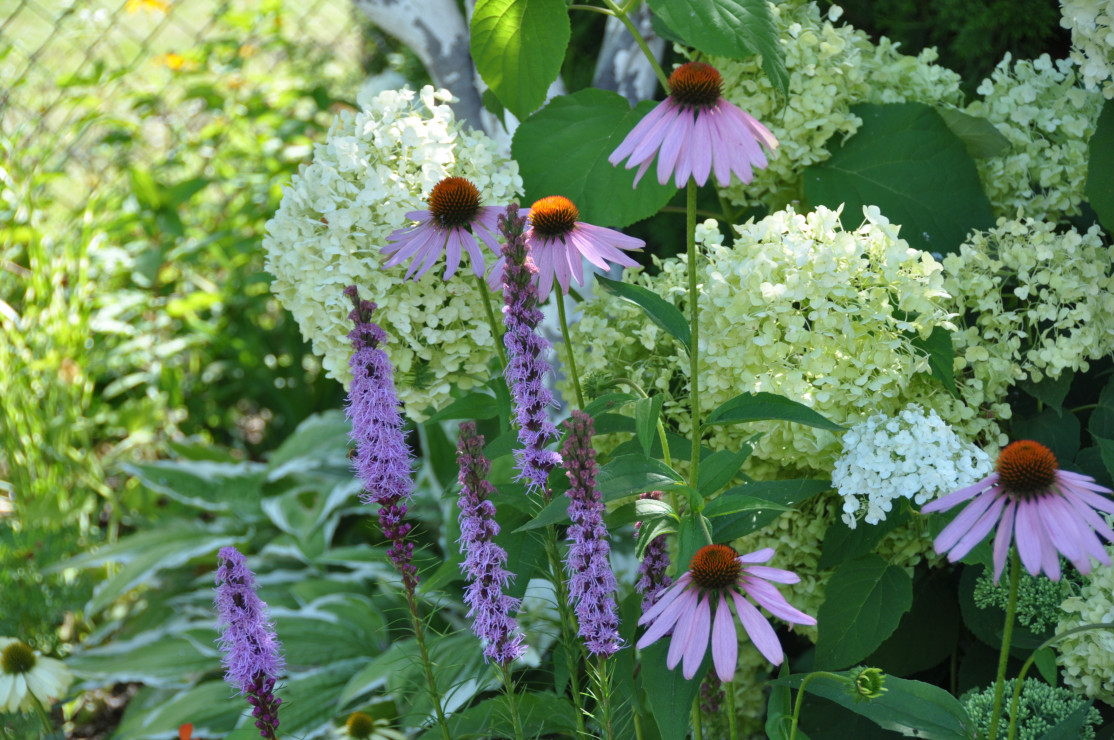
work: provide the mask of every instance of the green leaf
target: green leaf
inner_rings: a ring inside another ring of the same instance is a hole
[[[700,548],[708,544],[704,534],[704,529],[701,525],[701,519],[706,527],[711,530],[710,521],[701,514],[695,511],[691,507],[681,513],[679,525],[677,529],[677,561],[679,565],[678,573],[687,570],[692,558]]]
[[[821,556],[817,567],[821,569],[833,568],[844,562],[870,553],[885,536],[899,526],[909,521],[909,514],[907,508],[903,507],[896,511],[891,511],[884,520],[874,525],[859,521],[855,530],[848,527],[841,519],[837,519],[828,529],[824,536],[821,548]]]
[[[761,54],[763,70],[773,85],[783,96],[787,95],[789,79],[784,63],[784,52],[780,43],[779,33],[766,0],[703,0],[696,2],[689,0],[650,0],[651,11],[689,45],[706,54],[740,59],[756,54]]]
[[[769,740],[789,740],[791,728],[793,706],[792,699],[792,692],[788,686],[779,685],[771,687],[767,705],[767,716],[764,728]],[[779,678],[785,678],[789,676],[787,663],[783,662],[779,670]],[[805,740],[798,727],[796,735]]]
[[[1011,145],[1008,139],[987,119],[965,113],[953,108],[942,106],[935,108],[950,130],[963,142],[968,154],[974,159],[995,157],[1004,153]]]
[[[902,616],[912,605],[912,580],[901,567],[888,564],[878,556],[870,555],[842,564],[832,575],[826,590],[827,598],[817,614],[819,633],[815,655],[816,667],[827,670],[841,668],[854,664],[872,653],[896,628]]]
[[[576,204],[583,222],[602,226],[623,227],[656,214],[677,191],[672,185],[660,186],[654,177],[645,178],[636,189],[633,185],[636,171],[610,165],[608,158],[633,128],[654,106],[653,101],[643,101],[632,109],[628,101],[617,93],[590,88],[572,94],[555,98],[542,109],[520,124],[513,137],[512,156],[518,162],[524,184],[526,204],[549,195],[564,195]]]
[[[914,331],[910,343],[927,354],[932,376],[940,380],[953,397],[960,398],[954,379],[954,360],[955,356],[951,332],[940,326],[934,326],[929,337],[925,339]]]
[[[731,495],[725,494],[709,502],[702,512],[707,517],[712,518],[747,512],[783,512],[792,511],[793,507],[750,496],[737,494]]]
[[[1109,475],[1114,478],[1114,439],[1110,439],[1094,436],[1092,437],[1100,451],[1102,461]]]
[[[433,422],[449,420],[478,420],[494,418],[498,413],[496,400],[493,396],[483,393],[470,393],[456,400],[430,417],[428,421]]]
[[[146,170],[131,168],[128,171],[132,192],[141,206],[152,211],[158,211],[166,205],[166,189]]]
[[[612,295],[641,307],[653,323],[680,341],[687,352],[691,345],[691,332],[688,322],[680,310],[657,294],[643,287],[597,276],[596,281],[604,290]]]
[[[260,519],[261,488],[266,477],[265,466],[251,462],[224,463],[202,460],[184,460],[180,461],[159,461],[143,464],[122,464],[122,469],[138,478],[147,488],[181,503],[211,513],[230,513],[243,520],[250,521]]]
[[[932,252],[956,252],[970,230],[992,227],[993,218],[974,163],[960,139],[950,131],[939,114],[929,106],[913,102],[887,105],[863,104],[850,109],[864,121],[857,133],[843,142],[827,161],[805,168],[805,194],[811,208],[822,204],[834,209],[844,205],[842,220],[848,229],[858,226],[864,206],[876,205],[892,224],[900,224],[902,237],[913,247]]]
[[[521,731],[524,737],[576,736],[576,721],[575,710],[566,698],[550,692],[527,691],[520,694],[516,699]],[[494,696],[449,717],[447,722],[452,738],[514,737],[515,731],[508,714],[505,696]],[[440,728],[431,728],[420,736],[421,740],[439,740],[443,737]]]
[[[812,409],[800,403],[776,394],[765,392],[752,393],[744,392],[722,404],[710,413],[705,421],[705,425],[736,423],[767,420],[782,420],[834,431],[842,431],[843,427],[831,421]]]
[[[752,452],[752,447],[745,443],[738,451],[724,450],[716,451],[700,462],[698,489],[702,496],[707,497],[714,493],[727,484],[733,479]]]
[[[571,34],[567,9],[563,0],[478,0],[471,19],[471,53],[478,72],[508,110],[522,121],[545,102],[548,88],[558,77]]]
[[[1088,157],[1088,173],[1085,188],[1085,194],[1092,207],[1098,215],[1101,223],[1108,233],[1114,233],[1114,100],[1108,99],[1104,104],[1096,125],[1096,129],[1089,142]]]
[[[351,466],[347,459],[348,437],[351,427],[343,412],[336,410],[310,416],[299,425],[293,434],[289,436],[269,458],[270,480],[276,480],[289,473],[327,466],[336,466],[346,470]]]
[[[685,479],[662,461],[638,455],[622,455],[611,460],[600,469],[597,476],[597,483],[604,501],[609,502],[633,494],[657,490],[666,490],[682,483]]]
[[[662,740],[684,740],[688,735],[692,705],[711,660],[707,654],[692,680],[685,680],[680,664],[671,671],[666,664],[670,637],[663,637],[641,651],[642,666],[639,677],[650,706]]]
[[[660,393],[647,398],[639,399],[635,404],[634,411],[636,435],[645,455],[649,458],[651,449],[657,430],[657,424],[664,398]]]
[[[115,640],[104,645],[79,650],[66,659],[66,665],[82,678],[104,682],[133,681],[160,688],[185,688],[219,665],[220,655],[214,642],[216,632],[212,625],[189,625],[180,620],[163,625],[158,629],[141,633],[133,637]]]
[[[1069,368],[1063,370],[1056,379],[1045,376],[1041,381],[1036,383],[1027,378],[1017,382],[1018,387],[1027,394],[1057,411],[1059,416],[1062,412],[1062,406],[1074,379],[1074,371]]]
[[[866,717],[883,728],[902,735],[930,740],[973,740],[975,736],[974,724],[959,701],[945,690],[927,683],[886,676],[884,685],[887,690],[880,698],[867,701],[859,701],[846,690],[846,683],[824,675],[812,677],[804,691],[832,701],[851,711]],[[808,674],[798,674],[785,678],[770,680],[769,685],[800,688]],[[851,677],[853,671],[843,671],[840,676]]]
[[[612,412],[633,401],[637,400],[637,397],[629,393],[613,392],[609,392],[601,395],[589,402],[585,407],[583,412],[594,418],[604,413]]]
[[[892,675],[907,676],[927,670],[940,664],[956,651],[959,633],[960,613],[954,587],[944,571],[934,570],[927,573],[918,572],[914,587],[914,597],[911,609],[901,619],[895,631],[863,662],[879,668]]]
[[[1059,460],[1074,460],[1080,446],[1081,425],[1077,415],[1070,413],[1061,415],[1058,409],[1046,408],[1039,413],[1030,417],[1015,416],[1011,423],[1012,439],[1030,439],[1048,446]]]
[[[1088,424],[1088,430],[1092,435],[1108,439],[1114,439],[1114,375],[1105,386],[1100,394],[1097,407],[1092,412]]]
[[[753,482],[730,489],[711,501],[705,509],[705,514],[710,517],[715,515],[713,535],[716,542],[727,542],[746,535],[768,525],[789,508],[795,508],[808,499],[831,488],[830,481],[817,479],[799,479],[797,480],[763,481]],[[732,496],[764,501],[770,504],[759,509],[752,509],[746,500],[738,502],[745,507],[735,514],[718,514],[720,507],[733,507]]]
[[[204,682],[185,690],[172,692],[144,689],[128,704],[124,719],[111,735],[118,740],[137,740],[149,738],[177,738],[179,726],[190,722],[194,727],[194,737],[220,737],[231,736],[231,728],[251,710],[244,701],[231,701],[232,690],[222,679]],[[252,728],[258,738],[258,729]],[[283,694],[284,704],[287,697]]]

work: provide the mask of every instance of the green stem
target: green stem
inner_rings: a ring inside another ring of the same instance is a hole
[[[502,338],[502,328],[500,323],[496,321],[495,315],[491,304],[489,290],[482,276],[476,275],[476,279],[479,291],[482,298],[486,317],[492,332],[493,339],[500,364],[500,369],[503,370],[507,367],[507,361]]]
[[[1012,638],[1013,626],[1015,617],[1020,577],[1020,562],[1017,548],[1015,544],[1011,549],[1010,567],[1010,581],[1002,643],[995,686],[995,691],[988,736],[988,740],[995,740],[997,733],[1004,690],[1005,676],[1009,655],[1009,649]]]
[[[733,680],[724,684],[724,688],[727,700],[727,718],[730,740],[737,740],[738,736],[737,729],[734,684]]]
[[[577,643],[576,632],[572,626],[573,615],[569,611],[568,598],[557,548],[556,531],[552,524],[546,527],[546,551],[554,584],[558,610],[560,618],[561,639],[565,654],[577,724],[578,737],[583,737],[587,734],[584,719],[586,712],[579,683],[578,666],[575,656]]]
[[[668,77],[662,69],[656,58],[649,48],[645,40],[632,21],[628,17],[629,6],[621,8],[612,0],[603,0],[613,15],[621,21],[637,43],[661,83],[664,90],[669,91]]]
[[[411,589],[405,589],[412,620],[412,626],[420,653],[420,657],[424,670],[436,716],[443,740],[451,740],[451,734],[447,725],[447,721],[442,709],[442,700],[436,684],[432,669],[432,665],[427,648],[421,621],[419,617],[415,595]]]
[[[692,717],[693,733],[693,740],[703,740],[702,719],[699,702],[699,696],[697,696],[693,702],[691,713]]]
[[[608,668],[605,656],[599,655],[597,659],[595,674],[597,701],[597,720],[603,729],[603,737],[607,740],[614,740],[613,722],[610,699],[612,693]]]
[[[556,302],[560,327],[566,352],[569,370],[568,374],[572,381],[577,401],[577,407],[582,410],[585,405],[583,394],[576,365],[571,341],[569,333],[564,302],[566,297],[558,288]]]
[[[699,369],[699,314],[697,284],[697,256],[695,240],[695,230],[697,191],[696,181],[690,178],[687,185],[687,204],[686,227],[688,290],[691,342],[689,353],[690,361],[690,386],[692,441],[692,448],[690,472],[690,485],[696,489],[698,482],[701,428],[700,423]]]
[[[499,668],[505,691],[506,697],[515,737],[515,740],[524,740],[524,736],[519,715],[517,698],[515,694],[509,667],[506,665],[500,665]]]
[[[826,671],[819,671],[808,674],[802,681],[797,690],[798,692],[794,704],[793,713],[791,717],[789,740],[795,740],[806,687],[809,682],[818,677],[824,677],[831,678],[843,683],[847,683],[851,682],[850,678]]]

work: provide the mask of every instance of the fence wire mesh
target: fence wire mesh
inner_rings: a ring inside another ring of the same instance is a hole
[[[296,47],[322,65],[337,65],[358,72],[364,51],[363,26],[351,0],[310,0],[302,2],[275,0],[74,0],[64,3],[41,0],[0,0],[0,135],[19,143],[34,143],[35,166],[39,171],[64,174],[63,182],[52,187],[52,198],[78,208],[91,190],[111,184],[104,178],[118,175],[119,169],[107,165],[103,158],[113,156],[105,134],[113,124],[133,118],[136,95],[173,96],[182,80],[174,74],[191,64],[190,51],[229,33],[229,18],[239,33],[234,40],[245,53],[265,45],[268,34],[281,33],[287,48]],[[264,24],[262,6],[283,6],[282,24]],[[208,113],[201,106],[196,110],[197,128],[203,125]]]

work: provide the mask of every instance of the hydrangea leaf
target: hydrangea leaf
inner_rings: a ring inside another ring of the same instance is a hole
[[[864,206],[876,205],[891,222],[901,226],[901,236],[915,248],[938,253],[955,252],[971,230],[993,227],[991,208],[972,159],[961,140],[950,130],[938,112],[923,103],[908,103],[884,105],[862,104],[851,109],[863,122],[858,132],[833,151],[829,160],[806,168],[804,179],[805,194],[810,206],[825,205],[833,209],[843,205],[843,219],[856,227]]]
[[[1107,232],[1114,232],[1114,100],[1106,100],[1097,123],[1096,129],[1089,142],[1089,163],[1085,194]]]
[[[914,332],[909,343],[927,353],[932,376],[939,380],[954,398],[960,398],[954,379],[954,349],[951,332],[940,326],[934,326],[929,337],[925,339]]]
[[[526,204],[548,195],[562,195],[572,200],[579,210],[581,221],[602,226],[622,227],[656,214],[677,191],[673,184],[659,185],[653,176],[643,178],[636,189],[633,185],[636,170],[613,166],[606,160],[639,121],[656,105],[653,101],[643,101],[632,109],[626,99],[614,92],[589,88],[570,95],[558,97],[522,123],[515,132],[512,144],[512,156],[519,164],[524,184]]]
[[[815,676],[805,687],[806,691],[834,702],[847,709],[871,720],[883,728],[902,735],[933,740],[973,740],[975,736],[974,724],[960,702],[944,689],[923,682],[908,680],[886,675],[883,682],[886,692],[879,698],[863,702],[847,691],[846,683],[827,676]],[[768,683],[773,686],[801,687],[804,680],[809,674],[796,674],[785,678],[777,678]],[[850,678],[854,671],[844,671],[839,675]]]
[[[761,55],[763,70],[775,88],[783,95],[787,95],[789,80],[777,27],[766,0],[703,0],[696,2],[689,0],[650,0],[651,10],[673,33],[687,44],[706,54],[740,59],[757,54]]]
[[[1074,376],[1074,371],[1067,367],[1057,378],[1045,377],[1039,382],[1034,382],[1028,378],[1018,381],[1017,386],[1027,394],[1045,404],[1056,411],[1058,415],[1062,414],[1063,403],[1070,389]]]
[[[963,141],[966,150],[972,158],[987,158],[999,156],[1011,147],[1010,141],[988,119],[964,113],[954,108],[941,106],[936,109],[950,130]]]
[[[509,111],[521,120],[544,104],[549,85],[557,79],[571,35],[571,28],[565,3],[561,0],[479,0],[472,15],[470,48],[478,72]]]
[[[835,520],[825,533],[821,547],[821,555],[817,568],[824,569],[834,567],[848,560],[856,558],[871,552],[874,548],[888,533],[909,521],[909,514],[906,507],[899,503],[899,510],[892,512],[876,525],[862,523],[853,530],[840,519]]]
[[[620,282],[597,276],[596,281],[607,292],[621,299],[638,305],[656,325],[679,340],[688,352],[691,344],[691,332],[688,322],[678,308],[657,294],[641,286]]]
[[[1058,409],[1045,407],[1039,414],[1028,417],[1014,416],[1011,426],[1012,439],[1030,439],[1041,443],[1049,447],[1059,460],[1073,460],[1080,449],[1081,425],[1077,415],[1070,413],[1061,415]]]
[[[826,590],[827,596],[817,615],[819,630],[815,656],[817,668],[828,670],[850,666],[868,656],[896,629],[901,618],[912,604],[912,580],[903,568],[889,564],[878,556],[869,555],[842,564],[833,574]]]
[[[867,665],[879,667],[891,674],[906,676],[930,669],[944,661],[956,650],[960,621],[959,608],[951,581],[940,571],[932,571],[930,575],[918,574],[912,608],[902,618],[894,633],[863,661]]]
[[[843,427],[831,421],[812,409],[800,403],[776,394],[765,392],[752,393],[745,392],[725,402],[709,414],[705,421],[705,425],[726,424],[767,420],[783,420],[834,431],[842,431]]]

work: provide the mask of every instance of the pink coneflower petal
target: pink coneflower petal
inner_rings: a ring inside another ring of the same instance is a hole
[[[696,591],[684,591],[684,598],[676,599],[654,620],[650,627],[636,645],[641,649],[654,642],[675,627],[682,618],[689,614],[695,607]]]
[[[734,619],[727,601],[726,595],[720,593],[712,632],[711,643],[713,662],[717,675],[724,683],[733,679],[737,664],[738,640],[734,626]]]
[[[973,498],[984,491],[991,489],[998,483],[998,473],[992,473],[987,477],[974,484],[958,490],[926,504],[921,509],[922,513],[929,513],[949,510],[960,503]]]
[[[780,592],[774,586],[757,579],[748,579],[745,587],[748,595],[759,605],[775,616],[789,623],[802,624],[816,624],[815,619],[791,606]]]
[[[1004,569],[1007,554],[1011,543],[1016,513],[1017,501],[1009,500],[1004,509],[1001,520],[999,522],[993,548],[994,582],[998,581]]]
[[[1057,471],[1057,478],[1062,479],[1061,484],[1065,484],[1074,489],[1080,488],[1100,493],[1109,493],[1110,490],[1099,484],[1092,478],[1076,472],[1064,470]],[[1114,502],[1103,499],[1109,505],[1114,506]]]
[[[678,619],[667,654],[667,666],[672,669],[679,663],[687,651],[693,636],[693,627],[699,611],[699,599],[694,599],[691,605]]]
[[[715,116],[709,111],[702,111],[697,114],[694,124],[692,148],[692,176],[699,185],[706,183],[711,170],[713,145],[713,124],[711,120]]]
[[[649,113],[640,120],[608,158],[610,164],[617,165],[624,159],[632,155],[640,145],[644,145],[647,139],[651,138],[654,131],[668,114],[673,112],[671,108],[663,105],[654,107]],[[646,159],[643,157],[639,157],[635,160]],[[668,126],[662,125],[663,130]]]
[[[765,563],[772,559],[775,553],[775,549],[766,547],[747,554],[740,555],[738,558],[740,563],[747,564]]]
[[[769,581],[786,584],[794,584],[800,582],[800,577],[796,574],[790,571],[766,566],[751,566],[746,568],[746,572],[752,576]]]
[[[683,673],[686,679],[691,679],[699,668],[707,649],[711,625],[710,595],[705,594],[703,598],[699,601],[689,628],[691,634],[684,654]]]
[[[949,558],[953,562],[963,558],[989,534],[999,520],[1000,514],[1005,504],[1005,497],[998,497],[991,500],[991,504],[986,510],[971,526],[959,541],[950,549]]]
[[[757,609],[740,595],[735,592],[731,592],[738,616],[745,630],[755,646],[763,656],[773,664],[778,665],[782,662],[784,655],[776,634],[770,625]]]
[[[687,592],[687,587],[691,580],[691,572],[686,572],[679,577],[674,583],[671,588],[667,589],[653,606],[642,615],[637,624],[642,625],[656,619],[668,606]]]
[[[951,551],[956,545],[994,502],[994,497],[987,496],[975,500],[944,528],[937,537],[934,543],[937,552]]]

